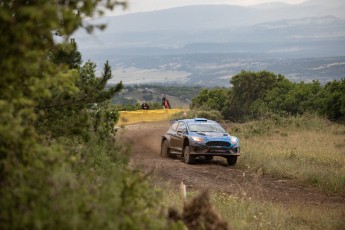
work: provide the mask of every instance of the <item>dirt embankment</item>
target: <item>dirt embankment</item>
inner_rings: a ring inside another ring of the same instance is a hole
[[[187,189],[199,191],[204,190],[223,192],[237,196],[245,196],[255,199],[279,203],[285,205],[295,204],[302,205],[333,207],[345,207],[345,197],[331,194],[326,194],[314,188],[300,185],[290,180],[275,179],[266,175],[260,175],[249,173],[235,166],[228,166],[225,159],[216,157],[211,162],[206,162],[201,160],[192,165],[187,165],[180,158],[174,159],[160,157],[160,145],[161,137],[167,130],[169,126],[169,122],[160,122],[158,123],[146,123],[127,126],[121,131],[117,138],[130,142],[133,149],[133,153],[130,159],[130,166],[138,168],[144,173],[152,172],[152,181],[157,185],[164,185],[167,181],[177,190],[181,181],[187,185]]]

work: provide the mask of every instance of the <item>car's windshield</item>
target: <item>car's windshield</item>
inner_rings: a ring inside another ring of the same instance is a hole
[[[223,133],[226,132],[220,125],[216,124],[212,124],[192,123],[193,124],[189,124],[189,130],[192,132],[219,132]]]

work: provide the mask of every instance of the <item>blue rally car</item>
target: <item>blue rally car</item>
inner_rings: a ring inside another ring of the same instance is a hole
[[[189,164],[193,163],[196,157],[203,157],[207,160],[212,160],[214,156],[220,156],[226,158],[229,165],[235,165],[240,154],[240,144],[238,138],[230,135],[215,121],[202,118],[196,118],[194,119],[185,119],[174,121],[167,132],[162,136],[161,145],[161,156],[175,157],[179,155],[183,157],[185,163]]]

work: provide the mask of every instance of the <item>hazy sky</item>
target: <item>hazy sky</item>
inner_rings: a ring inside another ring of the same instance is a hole
[[[145,11],[149,11],[163,9],[175,7],[189,5],[213,4],[219,4],[240,5],[245,6],[265,3],[272,2],[279,2],[291,4],[296,4],[304,2],[306,0],[128,0],[128,9],[124,11],[122,9],[118,8],[111,14],[116,15],[126,13],[141,12]]]

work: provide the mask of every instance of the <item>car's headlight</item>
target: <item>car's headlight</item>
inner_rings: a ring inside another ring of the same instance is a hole
[[[206,141],[202,138],[200,137],[193,137],[195,136],[192,137],[193,141],[202,143]]]
[[[238,143],[238,139],[235,137],[231,137],[230,141],[232,145],[233,144],[237,144]]]

